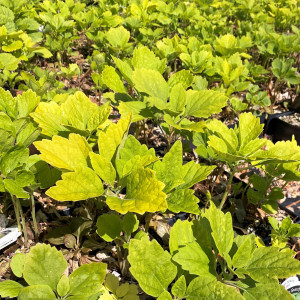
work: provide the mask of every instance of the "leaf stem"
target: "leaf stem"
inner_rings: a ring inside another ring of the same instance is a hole
[[[236,171],[237,166],[234,166],[231,173],[227,184],[226,189],[224,193],[220,204],[219,209],[222,209],[224,205],[227,198],[228,194],[231,189],[231,185],[233,178],[234,175]]]
[[[35,211],[35,201],[34,196],[32,191],[30,192],[31,206],[31,210],[33,222],[34,228],[35,239],[37,240],[38,238],[38,230],[36,218]]]
[[[17,224],[19,232],[23,232],[22,231],[20,220],[20,216],[19,212],[14,196],[11,194],[10,194],[13,204],[16,218],[17,222]]]
[[[24,237],[24,243],[27,248],[28,237],[27,234],[26,224],[22,209],[20,202],[18,198],[16,198],[16,204],[21,216],[22,225],[23,229]]]

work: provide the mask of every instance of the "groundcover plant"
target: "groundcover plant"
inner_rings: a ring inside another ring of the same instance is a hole
[[[282,215],[278,208],[278,201],[293,193],[300,180],[300,148],[295,138],[276,142],[264,135],[264,122],[271,113],[299,109],[300,1],[259,1],[229,0],[225,1],[75,0],[14,1],[0,0],[0,199],[1,227],[16,225],[22,234],[16,243],[4,249],[0,264],[0,297],[13,299],[134,300],[144,297],[166,299],[294,299],[281,283],[284,279],[300,273],[299,250],[300,226],[292,216]]]

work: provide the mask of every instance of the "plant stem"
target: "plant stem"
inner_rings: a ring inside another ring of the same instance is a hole
[[[225,192],[224,193],[220,204],[219,209],[222,209],[224,205],[227,198],[228,194],[231,189],[231,185],[233,178],[234,175],[236,171],[237,166],[236,168],[236,166],[233,168],[228,181]]]
[[[16,203],[17,207],[19,210],[21,217],[22,224],[24,236],[24,243],[27,248],[27,240],[28,242],[27,233],[26,224],[22,209],[20,202],[18,198],[16,198]]]
[[[37,241],[38,237],[38,229],[36,220],[35,209],[35,201],[34,197],[33,192],[30,192],[31,206],[31,210],[33,222],[34,228],[35,238]]]
[[[14,196],[11,194],[10,193],[13,204],[16,218],[19,232],[23,232],[22,231],[20,220],[20,216],[19,212]]]

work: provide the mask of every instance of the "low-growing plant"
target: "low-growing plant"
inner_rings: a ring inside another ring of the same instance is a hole
[[[68,266],[67,262],[60,251],[55,248],[45,244],[38,244],[30,248],[29,254],[16,253],[12,259],[10,266],[13,272],[16,277],[24,279],[22,283],[11,280],[7,280],[0,283],[0,293],[1,297],[16,298],[19,300],[32,299],[78,299],[87,300],[98,299],[99,296],[107,292],[102,284],[105,278],[107,265],[101,262],[82,265],[68,276],[64,274]]]
[[[149,295],[159,299],[230,299],[259,299],[263,297],[274,298],[292,299],[291,295],[279,284],[278,279],[284,278],[300,273],[300,262],[293,258],[295,252],[288,249],[282,250],[275,245],[266,247],[258,242],[253,234],[245,235],[235,235],[232,225],[232,218],[229,212],[225,214],[211,202],[210,207],[201,213],[200,219],[192,221],[183,221],[178,220],[172,228],[170,233],[169,252],[164,250],[155,240],[150,241],[146,235],[130,240],[128,259],[131,265],[130,270],[142,289]]]

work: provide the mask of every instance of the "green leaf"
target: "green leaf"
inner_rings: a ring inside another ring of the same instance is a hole
[[[68,292],[70,288],[69,279],[67,276],[63,275],[60,279],[58,283],[57,288],[58,295],[62,297],[66,295]]]
[[[121,220],[119,216],[118,215],[110,214],[102,214],[102,215],[98,217],[96,227],[97,225],[97,232],[105,241],[110,242],[120,237],[121,231],[122,231]]]
[[[169,152],[165,155],[162,161],[159,161],[154,164],[153,169],[156,173],[156,177],[165,184],[164,192],[168,193],[174,188],[179,185],[184,183],[182,176],[182,146],[181,141],[177,141],[172,147]]]
[[[260,119],[255,117],[252,113],[244,113],[240,115],[239,120],[239,134],[238,134],[240,150],[242,149],[252,141],[256,139],[261,133],[263,129],[264,124],[260,124]]]
[[[27,199],[29,198],[29,194],[18,185],[17,184],[14,180],[10,179],[4,179],[3,182],[6,190],[11,194],[17,197],[18,198],[23,198]]]
[[[109,272],[106,276],[105,281],[105,286],[108,290],[114,294],[116,294],[116,291],[119,286],[119,281],[117,277],[110,273]]]
[[[138,229],[139,223],[139,222],[136,215],[132,213],[128,212],[124,217],[122,221],[122,228],[124,232],[127,236],[132,235],[130,234],[134,232]]]
[[[242,268],[247,265],[247,264],[251,258],[254,250],[255,250],[255,240],[253,235],[247,235],[249,236],[245,236],[242,243],[238,245],[238,248],[232,259],[232,265],[236,268]],[[235,238],[234,241],[235,242],[237,238]]]
[[[145,69],[143,68],[139,68],[141,69],[136,69],[133,73],[132,80],[136,89],[140,92],[142,92],[147,94],[152,97],[157,98],[161,100],[165,103],[166,103],[169,96],[169,87],[167,83],[164,79],[163,77],[158,71]]]
[[[27,90],[29,91],[24,92],[20,95],[17,96],[18,113],[18,117],[21,118],[27,117],[31,112],[33,112],[39,103],[40,102],[40,98],[36,93],[31,90]]]
[[[230,213],[228,211],[225,215],[220,209],[217,209],[213,202],[210,202],[210,208],[205,211],[205,217],[209,220],[212,231],[212,236],[215,242],[217,248],[221,256],[227,260],[228,260],[228,254],[231,249],[233,242],[234,234],[232,224],[232,218]]]
[[[251,259],[245,267],[244,272],[250,276],[255,280],[259,282],[263,282],[267,283],[272,282],[272,279],[286,278],[290,276],[294,276],[300,272],[300,262],[292,257],[296,254],[292,250],[284,251],[280,251],[280,248],[276,247],[261,247],[254,250],[253,254]]]
[[[243,295],[246,300],[254,300],[259,299],[261,300],[278,299],[290,300],[295,299],[283,286],[277,283],[271,283],[267,284],[262,284],[255,286],[257,287],[247,289],[244,293]]]
[[[169,78],[168,83],[168,84],[170,88],[171,89],[178,84],[182,84],[181,85],[185,91],[192,83],[194,78],[190,71],[186,70],[182,70],[180,71],[175,73]]]
[[[126,117],[127,118],[120,119],[118,123],[114,125],[114,123],[109,126],[105,132],[104,131],[100,131],[99,133],[98,144],[99,151],[101,156],[106,159],[106,160],[111,161],[112,159],[116,154],[118,148],[122,141],[124,136],[127,132],[129,128],[131,121],[131,114]]]
[[[161,293],[157,299],[158,300],[171,300],[173,299],[169,292],[167,291],[165,291]]]
[[[123,60],[120,59],[113,56],[112,55],[113,60],[115,63],[117,67],[123,76],[130,85],[133,85],[132,81],[132,77],[133,71],[129,64],[128,64]]]
[[[129,175],[127,179],[127,191],[126,195],[124,199],[116,197],[107,197],[107,205],[112,209],[122,214],[129,212],[127,211],[143,214],[146,212],[154,212],[164,210],[167,208],[166,195],[163,191],[164,184],[156,179],[155,174],[156,173],[149,169],[140,169],[142,168],[136,170]]]
[[[100,179],[92,169],[85,167],[78,167],[74,172],[70,172],[62,174],[62,180],[58,181],[55,186],[47,190],[46,194],[56,200],[61,201],[76,201],[101,196],[104,190],[102,182]]]
[[[128,260],[131,266],[130,269],[131,274],[135,277],[144,292],[154,297],[158,297],[162,292],[166,291],[169,285],[175,277],[177,272],[177,268],[171,261],[171,257],[168,252],[163,250],[156,240],[149,241],[147,237],[145,237],[140,240],[134,239],[130,241]]]
[[[0,69],[5,69],[9,71],[13,71],[17,69],[20,61],[21,60],[17,58],[13,55],[9,53],[0,53]]]
[[[13,257],[10,264],[10,267],[13,272],[15,276],[20,277],[22,277],[23,273],[24,266],[25,260],[25,254],[23,253],[16,253]]]
[[[174,296],[180,298],[184,298],[186,291],[186,281],[184,275],[181,275],[177,281],[176,281],[172,287],[171,291]]]
[[[178,189],[180,190],[176,190],[169,195],[167,199],[168,207],[169,210],[176,213],[183,212],[191,213],[195,214],[199,214],[200,212],[198,204],[199,200],[195,195],[194,197],[194,191],[189,189]]]
[[[207,255],[196,241],[190,243],[183,247],[179,248],[178,252],[174,255],[172,259],[180,265],[181,265],[182,269],[187,270],[190,274],[207,276],[211,276],[215,277],[210,273],[210,261]]]
[[[181,84],[176,84],[172,89],[170,95],[170,101],[167,106],[167,109],[171,111],[173,113],[178,114],[183,113],[186,102],[186,92],[184,88],[183,88]]]
[[[105,66],[105,67],[102,73],[102,79],[105,85],[115,92],[124,93],[126,93],[127,92],[122,81],[117,73],[113,67],[109,66]]]
[[[135,69],[143,68],[145,69],[149,69],[157,71],[162,74],[165,70],[166,66],[166,60],[161,60],[157,57],[155,55],[148,47],[142,46],[144,47],[135,48],[132,59],[132,64]]]
[[[24,147],[21,145],[16,145],[8,151],[1,157],[0,164],[0,169],[5,176],[6,176],[15,169],[19,166],[21,166],[26,163],[27,160],[29,156],[29,149]]]
[[[192,116],[202,118],[208,118],[213,114],[221,112],[222,108],[227,105],[227,101],[228,99],[226,95],[217,91],[209,90],[194,91],[190,90],[192,91],[187,92],[187,101],[186,108],[184,114],[186,116]]]
[[[237,290],[235,287],[231,287],[222,283],[218,281],[214,278],[203,276],[199,276],[191,281],[187,289],[186,298],[190,300],[206,299],[223,300],[228,300],[232,299],[237,300],[243,300],[244,298]]]
[[[115,169],[110,161],[104,158],[100,155],[90,152],[89,156],[90,156],[92,166],[96,173],[100,176],[103,181],[108,183],[112,186],[114,186],[114,184],[116,177],[116,173]]]
[[[129,40],[130,36],[130,32],[126,30],[123,26],[119,26],[121,27],[114,28],[110,28],[108,32],[106,33],[106,37],[108,41],[113,47],[117,48],[121,48],[125,47]]]
[[[21,290],[18,296],[18,300],[32,300],[30,299],[39,300],[44,300],[57,299],[54,293],[50,287],[51,286],[39,284],[38,285],[34,285],[25,287]]]
[[[90,296],[101,291],[102,289],[102,284],[104,281],[106,273],[107,265],[103,263],[99,262],[100,263],[94,263],[82,265],[77,269],[69,276],[70,284],[70,289],[69,294],[72,295]]]
[[[31,171],[21,170],[17,172],[15,176],[15,182],[18,186],[23,187],[29,186],[34,183],[35,178],[33,173]]]
[[[71,133],[68,139],[58,136],[53,136],[52,140],[45,140],[39,141],[34,143],[35,147],[41,152],[40,157],[45,161],[55,167],[68,170],[74,170],[78,167],[82,167],[87,166],[87,157],[89,156],[90,148],[86,140],[81,136],[77,134]]]
[[[62,252],[58,251],[55,247],[51,247],[45,244],[38,244],[31,248],[28,254],[26,254],[24,268],[23,272],[23,276],[26,282],[30,285],[46,285],[53,290],[56,290],[57,285],[63,273],[68,265],[66,261],[63,256]],[[34,289],[30,289],[28,290],[33,291]]]
[[[170,253],[173,255],[178,252],[179,248],[180,248],[187,245],[187,244],[191,243],[195,240],[192,229],[192,223],[186,220],[186,221],[177,220],[173,227],[171,228],[170,235],[169,245]]]
[[[15,97],[14,99],[9,91],[5,91],[4,89],[0,87],[0,110],[3,112],[7,113],[8,115],[9,116],[14,119],[17,117],[17,101]]]
[[[14,281],[10,280],[8,280],[0,282],[0,296],[4,298],[7,297],[12,298],[17,297],[20,291],[23,287],[22,285]]]
[[[136,122],[145,119],[154,117],[153,116],[153,115],[149,108],[148,108],[146,103],[139,101],[130,101],[128,102],[120,102],[118,109],[120,113],[123,117],[125,117],[132,113],[132,122]]]

